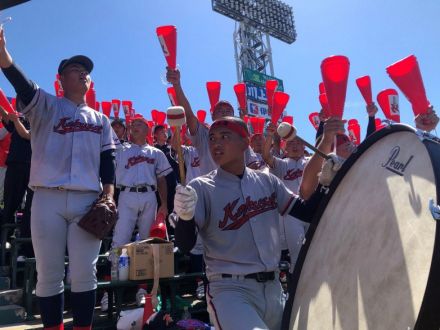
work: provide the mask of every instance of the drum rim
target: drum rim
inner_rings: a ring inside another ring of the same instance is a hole
[[[311,243],[315,232],[322,216],[335,191],[354,163],[374,144],[387,135],[399,132],[411,132],[416,134],[417,130],[409,125],[403,124],[391,124],[378,131],[375,132],[365,139],[361,144],[357,146],[357,150],[346,160],[341,168],[336,175],[329,187],[329,191],[325,197],[321,201],[313,217],[305,237],[305,243],[301,249],[296,262],[293,274],[291,276],[291,286],[288,292],[288,299],[285,304],[282,321],[282,329],[289,329],[290,322],[295,295],[303,266]],[[436,225],[437,232],[439,232],[438,227],[440,226]],[[439,196],[438,191],[437,187],[437,196]]]

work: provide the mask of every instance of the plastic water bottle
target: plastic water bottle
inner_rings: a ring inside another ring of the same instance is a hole
[[[127,254],[127,249],[123,248],[125,249],[122,249],[122,253],[119,258],[118,273],[119,271],[119,279],[120,281],[124,281],[128,280],[129,272],[129,257]]]
[[[111,281],[117,281],[118,279],[118,262],[119,264],[118,250],[119,249],[116,248],[112,249],[111,258]]]
[[[189,311],[187,306],[184,306],[184,310],[181,318],[183,320],[187,320],[191,319],[191,315]]]

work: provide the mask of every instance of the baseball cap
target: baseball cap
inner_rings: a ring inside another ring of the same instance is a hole
[[[64,69],[69,65],[74,63],[83,65],[88,72],[91,73],[93,69],[94,65],[91,59],[86,56],[82,55],[77,55],[67,59],[63,59],[60,63],[58,69],[58,73],[61,74]]]

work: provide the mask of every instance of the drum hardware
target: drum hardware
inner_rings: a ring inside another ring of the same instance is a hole
[[[434,202],[435,201],[431,198],[430,197],[429,204],[429,208],[432,215],[435,221],[436,220],[440,220],[440,206]]]
[[[432,142],[440,143],[440,138],[436,137],[436,136],[431,134],[428,132],[417,129],[416,128],[415,134],[416,132],[416,136],[423,142],[425,140],[434,141]]]

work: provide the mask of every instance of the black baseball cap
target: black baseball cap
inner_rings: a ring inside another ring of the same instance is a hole
[[[93,69],[94,65],[91,59],[86,56],[82,55],[77,55],[67,59],[63,59],[60,63],[58,69],[58,73],[61,74],[64,69],[69,65],[74,63],[83,65],[88,72],[91,73]]]

